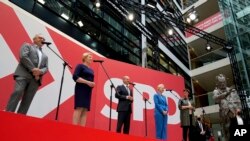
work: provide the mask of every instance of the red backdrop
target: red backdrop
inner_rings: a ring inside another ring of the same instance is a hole
[[[181,77],[124,63],[105,58],[101,55],[60,32],[16,7],[7,5],[0,1],[0,17],[1,21],[0,30],[1,35],[0,38],[0,50],[1,54],[0,59],[0,87],[0,109],[3,110],[6,106],[9,97],[14,87],[13,73],[18,62],[19,49],[23,42],[32,42],[32,39],[35,33],[42,33],[48,41],[52,41],[53,43],[52,48],[54,49],[66,60],[74,67],[79,63],[81,63],[81,57],[84,52],[92,52],[95,59],[103,59],[104,61],[103,65],[106,69],[115,85],[116,86],[122,84],[121,78],[125,75],[130,76],[132,82],[136,84],[135,86],[139,91],[142,94],[148,97],[151,104],[147,102],[148,133],[148,137],[155,138],[155,130],[153,114],[154,107],[153,98],[156,86],[161,83],[165,84],[167,89],[174,89],[173,93],[178,96],[182,95],[182,91],[184,87],[184,79]],[[42,118],[51,119],[55,119],[55,113],[60,83],[60,77],[62,72],[60,60],[56,61],[55,57],[51,52],[51,51],[44,47],[43,51],[49,56],[49,72],[45,75],[43,83],[36,95],[29,111],[28,115]],[[108,79],[99,63],[95,63],[90,66],[94,69],[96,86],[93,90],[92,97],[91,110],[88,114],[87,123],[87,127],[97,128],[99,129],[108,130],[109,118],[109,108],[110,84]],[[66,77],[64,81],[63,90],[62,94],[63,98],[60,105],[59,117],[59,121],[69,123],[72,121],[73,106],[74,83],[71,77],[74,69],[66,68]],[[143,136],[145,135],[145,130],[144,102],[141,95],[133,88],[134,97],[132,118],[131,119],[131,128],[130,132],[132,135]],[[168,140],[172,141],[181,140],[181,129],[179,123],[179,112],[177,108],[177,104],[178,100],[169,92],[164,93],[168,101],[170,112],[169,110],[168,132]],[[112,131],[115,131],[117,114],[115,110],[117,105],[117,99],[113,96],[112,105]]]

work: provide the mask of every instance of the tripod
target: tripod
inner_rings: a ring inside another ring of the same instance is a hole
[[[63,84],[64,76],[66,66],[68,66],[71,70],[72,68],[72,66],[60,56],[53,50],[49,47],[49,44],[46,44],[49,49],[57,56],[59,57],[57,58],[60,58],[63,62],[63,71],[61,80],[59,94],[57,106],[55,120],[58,120],[59,109],[61,97],[62,88]]]
[[[146,107],[148,101],[149,105],[150,104],[152,103],[144,96],[143,95],[135,86],[136,85],[132,83],[132,85],[139,94],[143,97],[144,103],[144,110],[145,124],[145,136],[147,136],[147,105]]]
[[[112,81],[111,80],[111,79],[105,68],[102,63],[104,62],[102,61],[98,61],[101,65],[103,70],[104,70],[105,73],[109,80],[111,84],[110,87],[111,91],[110,92],[110,106],[109,104],[110,108],[110,109],[109,113],[110,111],[109,116],[109,131],[111,131],[111,123],[112,109],[112,88],[114,88],[116,92],[117,92],[115,87]]]

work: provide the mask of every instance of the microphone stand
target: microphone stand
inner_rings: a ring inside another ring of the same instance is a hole
[[[206,116],[206,113],[203,107],[200,108],[202,108],[203,120],[204,124],[206,119],[205,120],[205,116],[207,117],[207,121],[210,121],[209,116],[209,115]]]
[[[201,107],[202,109],[203,116],[204,118],[206,114],[204,109],[205,108]]]
[[[63,71],[61,81],[59,94],[57,106],[55,120],[58,120],[59,109],[61,97],[61,95],[63,83],[64,78],[65,68],[67,65],[71,70],[72,68],[72,66],[60,56],[53,50],[49,47],[49,44],[46,44],[46,45],[57,57],[58,55],[58,59],[59,57],[63,62]]]
[[[173,91],[171,90],[166,90],[164,91],[168,91],[178,99],[178,100],[182,102],[181,99],[171,92]],[[162,123],[161,134],[161,138],[163,136],[163,132],[164,124],[163,125]],[[163,123],[164,123],[165,118],[163,118]]]
[[[182,102],[182,100],[174,94],[173,95],[172,90],[166,90],[164,91],[168,91],[180,101]]]
[[[102,63],[103,63],[103,61],[99,61],[99,62],[101,65],[103,69],[111,84],[110,87],[111,90],[110,95],[110,106],[109,104],[110,108],[109,121],[109,131],[111,131],[111,121],[112,109],[111,111],[112,107],[112,88],[114,88],[116,92],[117,92],[115,87],[112,81],[111,80],[111,79],[105,68]]]
[[[146,110],[147,106],[146,108],[147,103],[146,105],[147,101],[150,105],[151,103],[147,98],[146,99],[144,95],[143,97],[143,95],[135,86],[135,84],[131,84],[135,89],[143,98],[145,105],[144,106],[144,110],[145,124],[145,136],[147,136],[147,108]]]

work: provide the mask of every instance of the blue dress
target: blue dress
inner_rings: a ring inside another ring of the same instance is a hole
[[[77,79],[80,77],[86,80],[91,81],[93,82],[94,78],[94,73],[92,69],[83,64],[78,64],[73,75],[73,79],[76,83],[75,86],[75,90],[74,105],[74,109],[78,108],[76,107],[80,107],[87,108],[89,112],[90,109],[91,99],[92,87],[90,87],[86,84],[76,82]]]
[[[166,99],[166,97],[160,94],[155,94],[154,97],[155,108],[154,111],[155,124],[156,132],[156,138],[159,139],[166,140],[167,138],[167,123],[168,117],[167,115],[163,115],[163,111],[168,111],[168,107]]]

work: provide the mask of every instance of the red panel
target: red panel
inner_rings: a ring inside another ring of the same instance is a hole
[[[2,19],[1,21],[0,32],[9,46],[16,58],[18,58],[19,54],[19,50],[21,46],[24,42],[25,41],[29,43],[33,43],[32,42],[30,38],[22,25],[22,24],[15,13],[14,10],[0,2],[0,19]]]

